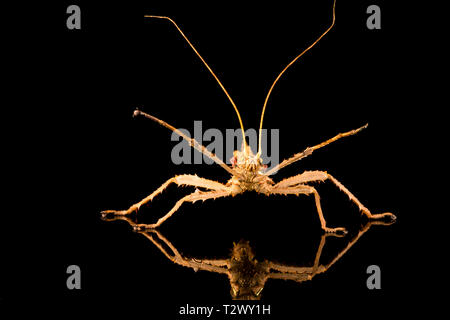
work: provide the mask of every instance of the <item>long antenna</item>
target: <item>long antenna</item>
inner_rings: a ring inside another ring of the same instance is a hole
[[[332,22],[331,24],[322,35],[318,38],[307,48],[297,56],[281,71],[272,84],[265,99],[260,120],[259,137],[258,146],[258,154],[256,155],[260,156],[261,154],[261,150],[262,128],[264,115],[268,100],[271,93],[274,87],[277,82],[288,68],[293,64],[302,56],[313,47],[317,44],[318,41],[322,39],[322,37],[326,35],[333,27],[335,23],[335,8],[336,0],[334,0],[333,4],[332,15]]]
[[[146,18],[151,18],[164,19],[169,21],[173,24],[189,45],[196,54],[201,60],[206,67],[215,79],[221,88],[224,92],[234,108],[235,111],[238,117],[242,133],[243,142],[244,144],[244,148],[246,149],[245,131],[241,117],[237,107],[233,100],[227,91],[218,78],[206,62],[198,52],[189,40],[175,22],[170,18],[166,16],[146,15],[143,16]]]

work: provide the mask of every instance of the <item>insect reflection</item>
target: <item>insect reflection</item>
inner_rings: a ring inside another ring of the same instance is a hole
[[[185,257],[175,248],[171,242],[155,229],[141,230],[135,229],[137,233],[141,234],[151,241],[169,260],[176,264],[186,267],[191,268],[195,271],[202,270],[227,275],[229,279],[231,288],[230,292],[233,300],[259,300],[261,297],[261,293],[268,279],[277,279],[292,280],[300,283],[311,279],[318,274],[324,273],[342,257],[360,238],[365,233],[369,230],[372,225],[389,225],[394,222],[385,222],[377,220],[371,220],[361,227],[355,235],[350,238],[347,245],[334,256],[331,261],[325,264],[321,264],[320,260],[322,252],[328,237],[336,237],[336,235],[328,233],[322,234],[312,266],[294,266],[266,260],[260,261],[256,259],[254,252],[248,241],[241,240],[238,244],[234,243],[229,257],[225,259],[201,259]],[[126,216],[115,216],[111,217],[104,217],[103,221],[111,221],[122,220],[127,222],[133,227],[137,224],[132,219]]]

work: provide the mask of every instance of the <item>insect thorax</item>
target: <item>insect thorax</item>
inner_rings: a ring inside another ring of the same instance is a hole
[[[229,182],[233,187],[233,195],[245,191],[253,191],[266,193],[268,184],[271,184],[271,179],[263,174],[265,167],[262,163],[262,159],[258,155],[254,155],[249,145],[245,146],[243,144],[240,151],[234,151],[233,158],[231,159],[232,167],[236,174]]]

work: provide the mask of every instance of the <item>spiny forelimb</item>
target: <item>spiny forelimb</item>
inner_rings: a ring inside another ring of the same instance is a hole
[[[144,205],[153,200],[153,198],[161,193],[167,188],[170,184],[175,183],[179,186],[192,186],[196,187],[203,188],[210,190],[226,192],[230,192],[230,188],[225,185],[215,181],[199,177],[196,175],[179,175],[169,179],[164,183],[156,190],[148,196],[137,203],[132,205],[126,210],[109,210],[101,211],[102,215],[112,214],[119,215],[128,215],[139,210],[142,205]]]

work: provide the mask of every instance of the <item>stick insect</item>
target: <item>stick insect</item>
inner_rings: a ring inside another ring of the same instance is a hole
[[[234,243],[229,258],[223,259],[201,259],[183,256],[171,242],[166,238],[156,229],[141,230],[137,231],[148,239],[172,262],[179,265],[193,269],[195,271],[202,270],[226,275],[229,279],[231,288],[230,292],[231,296],[234,300],[259,300],[266,283],[270,279],[279,279],[295,281],[299,283],[313,279],[318,274],[324,273],[339,260],[343,257],[348,250],[359,240],[361,236],[369,230],[372,225],[388,225],[392,222],[374,221],[370,221],[362,225],[356,234],[349,239],[347,245],[336,254],[329,262],[325,263],[320,262],[323,249],[326,243],[327,236],[337,236],[334,234],[326,233],[321,235],[321,239],[317,249],[314,261],[312,266],[296,266],[283,264],[267,260],[257,260],[253,250],[248,241],[241,241]],[[124,220],[135,228],[137,224],[133,220],[126,216],[115,216],[111,218],[103,218],[107,221]]]
[[[322,229],[328,233],[346,234],[345,227],[329,228],[323,215],[319,195],[315,188],[307,183],[330,180],[356,204],[361,212],[370,219],[388,218],[392,221],[396,219],[395,215],[389,212],[378,214],[372,214],[347,188],[331,175],[324,171],[306,171],[301,174],[290,177],[276,183],[269,177],[279,170],[300,160],[310,155],[316,150],[342,138],[354,135],[366,128],[367,124],[357,129],[339,134],[317,145],[308,148],[283,161],[269,170],[265,169],[261,156],[261,140],[264,115],[269,98],[275,85],[288,68],[320,41],[335,25],[335,7],[336,1],[334,0],[332,10],[332,21],[330,26],[308,47],[297,56],[278,74],[267,93],[262,110],[260,121],[258,144],[258,152],[254,154],[245,139],[245,132],[241,117],[236,105],[231,97],[216,75],[183,32],[171,18],[164,16],[147,15],[144,17],[168,21],[174,26],[209,71],[223,91],[234,108],[239,121],[243,139],[241,149],[234,151],[230,167],[194,139],[187,136],[179,130],[166,122],[137,109],[134,112],[134,116],[143,116],[154,121],[176,133],[184,139],[194,148],[208,157],[232,175],[231,179],[225,184],[215,181],[188,174],[180,175],[170,178],[151,194],[126,210],[110,210],[102,211],[102,214],[128,215],[139,210],[141,206],[148,203],[170,185],[174,183],[180,186],[191,186],[197,188],[194,192],[180,199],[170,211],[153,224],[137,224],[136,228],[152,229],[158,227],[175,213],[183,203],[232,196],[248,191],[254,191],[267,195],[279,194],[284,195],[313,195]]]

